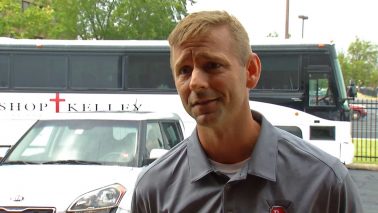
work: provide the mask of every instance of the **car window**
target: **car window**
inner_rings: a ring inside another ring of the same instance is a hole
[[[87,120],[70,120],[56,121],[39,121],[26,135],[15,148],[9,157],[7,161],[23,161],[44,163],[43,162],[72,160],[116,164],[133,164],[134,160],[138,158],[137,153],[137,139],[140,125],[138,121],[127,121]]]
[[[160,127],[158,122],[149,122],[151,123],[147,123],[146,140],[146,144],[147,156],[148,156],[152,149],[164,149],[163,138],[161,132]]]
[[[181,131],[180,127],[177,122],[162,122],[162,126],[163,130],[166,135],[167,136],[169,149],[173,147],[178,144],[182,139],[183,141],[183,136],[181,135]]]

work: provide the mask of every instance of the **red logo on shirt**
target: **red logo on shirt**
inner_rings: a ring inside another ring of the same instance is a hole
[[[285,208],[281,206],[272,206],[270,210],[270,213],[286,213]]]

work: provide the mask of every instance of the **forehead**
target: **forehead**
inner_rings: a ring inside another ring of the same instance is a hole
[[[215,28],[209,31],[209,33],[205,35],[191,39],[181,43],[180,45],[176,45],[171,47],[171,60],[175,61],[183,57],[201,56],[202,57],[213,57],[220,54],[231,54],[234,52],[233,45],[234,40],[230,36],[227,28],[223,27],[218,27],[220,28]]]

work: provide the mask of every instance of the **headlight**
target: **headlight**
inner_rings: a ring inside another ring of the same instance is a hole
[[[119,203],[126,191],[125,187],[119,184],[114,184],[98,189],[89,192],[78,197],[70,206],[66,212],[89,212],[104,213],[108,213],[112,208],[117,207]]]

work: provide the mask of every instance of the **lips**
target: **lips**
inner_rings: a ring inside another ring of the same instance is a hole
[[[216,101],[217,99],[215,98],[213,99],[200,100],[194,101],[191,105],[192,107],[199,106],[204,106],[211,103]]]

